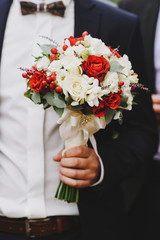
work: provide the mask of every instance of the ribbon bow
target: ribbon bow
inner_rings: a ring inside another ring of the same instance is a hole
[[[48,4],[43,3],[37,4],[30,2],[22,1],[20,2],[22,15],[26,15],[35,13],[36,12],[48,12],[54,15],[60,16],[62,17],[64,16],[65,8],[66,8],[62,1],[59,1]]]

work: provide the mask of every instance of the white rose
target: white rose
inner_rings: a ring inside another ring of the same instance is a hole
[[[51,72],[55,72],[59,71],[62,67],[62,62],[59,60],[55,60],[54,62],[53,60],[48,68],[49,71]]]
[[[65,69],[70,69],[80,66],[82,62],[82,59],[79,58],[74,55],[66,55],[68,56],[64,56],[61,60],[62,64]]]
[[[66,97],[68,97],[69,94],[73,100],[72,105],[74,105],[74,106],[79,104],[83,104],[85,99],[86,93],[88,89],[88,84],[86,80],[81,76],[71,75],[66,76],[65,80],[62,82],[61,81],[62,85],[63,91]]]
[[[118,86],[119,88],[118,84],[119,80],[118,75],[116,72],[108,72],[105,77],[103,82],[100,84],[104,87],[108,87],[106,88],[111,92],[118,92]]]
[[[85,36],[84,42],[87,42],[90,47],[88,48],[87,48],[90,52],[91,55],[102,56],[102,55],[106,58],[108,58],[109,57],[111,53],[109,49],[104,43],[103,41],[102,43],[102,40],[96,38],[92,38],[89,34],[88,36]]]
[[[45,56],[43,57],[38,60],[36,66],[37,64],[37,68],[40,72],[42,69],[47,69],[50,63],[50,59],[49,61],[48,57]]]

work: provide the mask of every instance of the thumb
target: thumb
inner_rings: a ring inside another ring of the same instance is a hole
[[[53,157],[53,160],[58,162],[61,161],[62,157],[62,154],[63,150],[61,150],[57,155]]]

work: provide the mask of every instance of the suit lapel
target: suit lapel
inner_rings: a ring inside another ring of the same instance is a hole
[[[1,57],[1,53],[3,41],[5,28],[8,14],[12,1],[13,0],[1,0],[0,3],[0,59]]]
[[[75,37],[80,37],[83,32],[84,31],[88,31],[93,37],[97,37],[98,33],[98,28],[100,16],[100,13],[96,10],[94,1],[90,0],[75,0],[75,26],[74,33]]]

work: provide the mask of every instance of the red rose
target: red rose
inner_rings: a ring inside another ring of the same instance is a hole
[[[48,91],[47,87],[47,83],[46,80],[47,76],[45,72],[40,72],[36,71],[30,79],[30,86],[31,90],[38,92],[42,92],[40,93],[44,94]]]
[[[100,82],[103,81],[105,75],[108,71],[109,67],[109,62],[103,57],[104,56],[98,57],[94,55],[90,55],[90,57],[89,55],[86,62],[85,60],[82,64],[82,68],[85,74],[89,76],[89,77],[93,77],[98,79]]]
[[[105,105],[106,106],[111,109],[116,109],[120,104],[120,95],[116,93],[111,93],[108,97],[104,97],[103,100],[103,101]]]
[[[95,106],[91,108],[93,112],[94,115],[98,117],[101,117],[105,115],[107,109],[103,101],[104,100],[100,101],[99,105],[100,106],[96,107]]]

